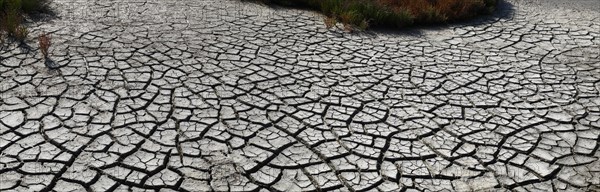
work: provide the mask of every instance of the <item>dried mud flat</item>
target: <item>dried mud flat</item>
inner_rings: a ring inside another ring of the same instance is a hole
[[[56,18],[29,25],[34,36],[43,31],[52,32],[53,42],[50,54],[55,70],[46,67],[33,40],[27,43],[30,47],[4,44],[0,49],[0,191],[96,191],[115,190],[240,191],[441,191],[600,191],[600,53],[599,1],[559,1],[511,0],[502,4],[502,11],[496,17],[432,29],[417,29],[408,31],[352,33],[326,29],[320,16],[310,11],[273,8],[230,0],[123,0],[55,0]]]

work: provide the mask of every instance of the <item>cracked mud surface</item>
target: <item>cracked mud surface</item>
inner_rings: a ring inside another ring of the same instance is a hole
[[[30,25],[33,37],[43,31],[52,32],[53,46],[50,51],[54,70],[46,68],[33,38],[28,44],[31,48],[3,44],[0,51],[0,191],[83,191],[166,189],[185,191],[397,191],[401,190],[450,191],[587,191],[600,190],[600,95],[600,14],[596,9],[542,5],[537,1],[508,1],[514,10],[501,17],[476,23],[447,26],[442,29],[421,29],[416,33],[369,32],[352,34],[325,29],[320,16],[309,11],[270,8],[259,5],[234,1],[206,0],[169,1],[165,0],[88,0],[55,0],[56,19]]]

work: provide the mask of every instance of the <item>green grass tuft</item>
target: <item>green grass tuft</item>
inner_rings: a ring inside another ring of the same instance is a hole
[[[43,12],[47,10],[47,0],[0,0],[0,36],[7,35],[16,39],[22,41],[26,38],[28,34],[28,30],[22,25],[24,21],[24,16],[28,14],[39,12]]]

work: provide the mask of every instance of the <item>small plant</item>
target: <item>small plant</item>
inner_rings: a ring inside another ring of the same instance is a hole
[[[369,22],[367,20],[363,20],[358,26],[361,30],[365,30],[366,29],[369,27]]]
[[[355,23],[355,20],[357,20],[357,13],[353,11],[348,11],[340,14],[340,20],[344,23],[346,24]]]
[[[324,17],[324,21],[326,28],[330,29],[331,28],[335,26],[337,22],[335,18],[331,17]]]
[[[18,26],[16,29],[16,30],[13,35],[15,39],[16,39],[22,42],[26,39],[29,33],[29,32],[25,26]]]
[[[38,42],[40,50],[45,59],[48,59],[49,57],[48,51],[51,45],[51,37],[49,34],[43,33],[38,36]]]
[[[351,24],[345,23],[344,26],[344,30],[347,32],[352,32],[354,28],[355,27]]]

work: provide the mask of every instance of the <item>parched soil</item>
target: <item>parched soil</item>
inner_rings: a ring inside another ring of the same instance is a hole
[[[482,21],[449,25],[441,29],[418,29],[402,32],[386,30],[351,33],[324,27],[321,13],[309,10],[282,9],[236,0],[57,0],[51,5],[56,14],[55,19],[25,24],[31,35],[23,44],[3,43],[0,47],[0,191],[140,191],[144,190],[181,191],[582,191],[600,191],[600,16],[597,9],[578,6],[564,6],[556,1],[508,0],[503,13]],[[47,60],[39,50],[36,36],[47,32],[52,38]]]

